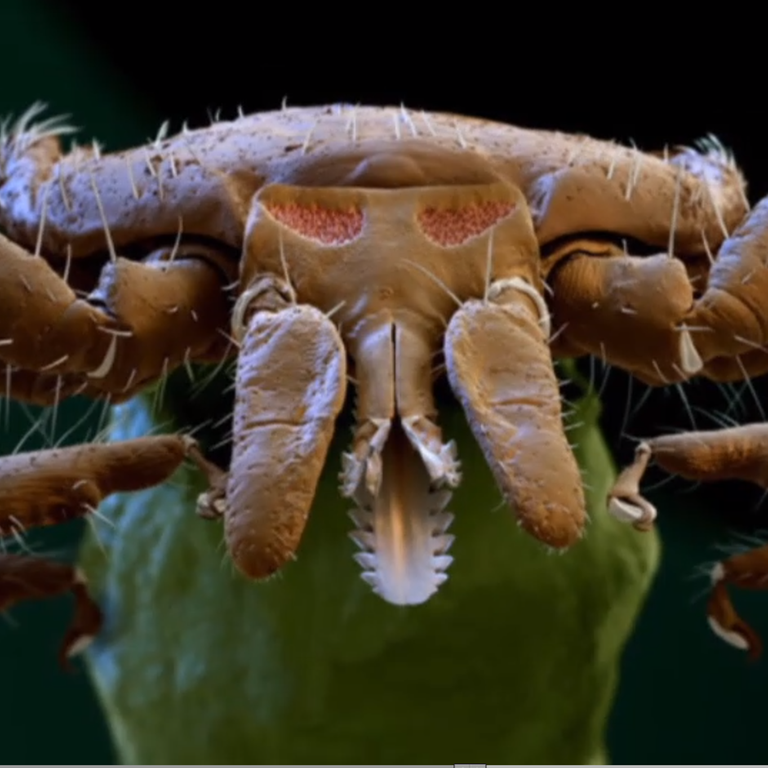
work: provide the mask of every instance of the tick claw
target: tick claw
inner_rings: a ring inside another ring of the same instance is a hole
[[[750,647],[748,642],[744,636],[733,630],[727,630],[721,626],[717,620],[713,616],[708,616],[707,619],[709,625],[714,634],[722,640],[733,647],[740,650],[748,651]]]
[[[630,499],[624,498],[614,497],[610,499],[608,508],[610,513],[617,519],[623,522],[631,524],[639,530],[650,530],[657,516],[656,508],[640,496],[635,496]]]
[[[652,453],[650,445],[646,442],[642,442],[636,447],[634,463],[621,472],[608,496],[608,510],[616,519],[632,524],[637,530],[646,531],[651,529],[657,516],[656,508],[642,497],[639,492],[640,483],[649,463]]]

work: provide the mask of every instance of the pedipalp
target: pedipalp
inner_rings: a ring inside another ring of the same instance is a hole
[[[222,472],[195,451],[191,457],[207,475],[211,488],[198,500],[198,514],[210,518],[223,516],[228,549],[237,568],[254,580],[269,577],[293,557],[301,539],[346,392],[346,355],[337,329],[323,313],[308,304],[293,304],[285,297],[291,293],[277,278],[264,280],[257,290],[241,293],[242,311],[236,313],[243,325],[233,330],[240,340],[233,425],[233,449],[229,472]]]

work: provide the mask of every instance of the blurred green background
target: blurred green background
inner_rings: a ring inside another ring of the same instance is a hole
[[[472,114],[511,122],[634,140],[642,147],[655,148],[667,141],[686,143],[711,130],[732,147],[750,179],[752,200],[768,192],[768,175],[760,156],[758,128],[736,110],[716,112],[689,90],[684,111],[667,109],[645,74],[623,73],[631,99],[617,100],[607,114],[604,94],[578,88],[589,80],[584,63],[571,63],[556,83],[548,83],[546,100],[536,77],[516,81],[514,93],[459,87],[456,81],[434,77],[434,62],[441,54],[440,40],[428,45],[403,31],[402,47],[411,51],[401,70],[388,48],[386,76],[376,83],[369,68],[359,72],[349,61],[375,60],[378,52],[369,40],[355,39],[333,46],[318,38],[310,18],[304,34],[255,36],[250,28],[237,29],[231,5],[217,2],[217,14],[199,18],[157,1],[105,6],[9,0],[0,5],[0,69],[4,74],[0,97],[0,114],[17,113],[38,99],[48,103],[52,113],[68,113],[83,130],[82,140],[97,136],[108,149],[144,142],[168,116],[175,130],[186,117],[198,125],[220,106],[230,116],[239,103],[248,111],[276,108],[285,94],[293,104],[338,101],[393,103]],[[620,691],[610,725],[610,750],[615,763],[727,764],[765,763],[768,756],[762,732],[768,663],[750,665],[742,655],[718,642],[706,627],[702,594],[707,581],[691,577],[698,565],[719,557],[715,545],[733,542],[738,535],[759,535],[765,519],[760,492],[731,482],[701,489],[664,479],[652,494],[662,513],[663,564],[651,598],[624,659]],[[69,603],[64,599],[16,609],[0,626],[0,678],[5,693],[0,704],[0,763],[51,764],[114,762],[108,734],[84,671],[68,675],[57,669],[54,652],[68,617]],[[689,427],[713,428],[720,413],[742,422],[764,419],[759,401],[768,402],[764,383],[725,389],[699,382],[680,390],[648,392],[619,372],[586,362],[584,368],[604,390],[604,428],[620,462],[632,456],[629,436]],[[11,452],[25,435],[26,450],[50,443],[50,423],[28,433],[40,414],[22,406],[2,404],[2,453]],[[72,558],[81,528],[75,525],[31,537],[35,547]],[[737,595],[737,607],[768,638],[768,596]],[[59,435],[83,416],[88,404],[73,401],[60,409],[55,430]],[[462,69],[466,82],[494,68],[486,54]],[[91,416],[67,440],[85,439],[96,423]],[[281,61],[292,61],[299,70],[279,66]]]

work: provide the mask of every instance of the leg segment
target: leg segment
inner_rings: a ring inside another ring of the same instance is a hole
[[[74,375],[54,375],[16,369],[6,366],[4,371],[0,366],[0,397],[18,400],[41,406],[53,405],[66,398],[83,392],[87,384],[86,378]]]
[[[0,537],[23,534],[28,528],[53,525],[94,512],[101,501],[112,493],[138,491],[166,481],[190,453],[197,450],[195,440],[178,435],[162,435],[106,444],[89,444],[0,457]],[[102,619],[100,610],[89,594],[82,574],[68,565],[31,556],[0,553],[0,612],[24,600],[41,599],[71,592],[75,599],[75,611],[72,623],[65,637],[60,656],[61,664],[67,666],[67,659],[84,648],[99,631]]]
[[[83,574],[72,566],[51,560],[23,555],[0,553],[0,611],[5,611],[21,601],[51,598],[70,592],[75,600],[74,615],[63,641],[59,657],[62,667],[68,668],[70,658],[85,649],[90,642],[99,632],[102,624],[102,612],[89,594]]]
[[[655,509],[640,494],[640,483],[652,457],[666,471],[694,481],[714,481],[731,479],[744,480],[768,489],[768,424],[759,423],[718,430],[690,432],[653,438],[642,442],[636,450],[635,462],[621,473],[609,495],[609,510],[620,519],[637,524],[642,528],[649,526],[656,517]]]
[[[693,307],[694,295],[683,262],[663,254],[647,257],[618,255],[602,256],[582,252],[573,254],[554,268],[550,275],[553,328],[562,329],[560,345],[573,355],[591,354],[630,372],[645,383],[659,385],[685,380],[700,370],[703,364],[682,321]],[[559,353],[555,344],[552,352]]]
[[[220,359],[224,353],[230,303],[221,288],[228,276],[221,271],[227,263],[217,252],[202,247],[156,250],[143,263],[120,258],[104,266],[98,285],[85,301],[79,297],[42,257],[32,256],[0,234],[0,303],[4,309],[0,323],[0,360],[18,370],[81,378],[103,393],[120,392],[142,383],[149,383],[186,361]]]
[[[705,363],[718,358],[728,358],[766,347],[768,343],[768,241],[768,198],[761,201],[748,215],[744,221],[723,244],[710,270],[706,290],[686,320],[689,325],[701,329],[695,336],[696,348]]]
[[[768,424],[761,423],[719,430],[683,433],[651,439],[638,446],[634,463],[621,473],[608,498],[609,511],[623,521],[630,522],[640,530],[650,530],[656,515],[656,509],[641,496],[639,486],[646,468],[652,458],[665,470],[691,480],[712,481],[731,479],[746,480],[768,490]],[[748,589],[768,589],[768,545],[729,558],[717,564],[711,573],[713,588],[707,608],[710,626],[717,635],[733,646],[748,651],[754,659],[761,654],[762,645],[759,637],[735,612],[727,593],[727,584]]]
[[[760,202],[725,241],[709,267],[701,258],[684,263],[661,255],[642,258],[626,257],[595,257],[595,253],[575,251],[551,268],[552,302],[555,329],[563,327],[562,338],[553,346],[555,355],[590,354],[600,356],[628,371],[649,385],[662,385],[682,381],[699,372],[714,381],[733,381],[768,373],[768,197]],[[685,278],[686,272],[699,283],[694,287]],[[715,184],[715,196],[724,192]]]
[[[0,360],[24,370],[69,373],[80,372],[84,373],[97,372],[105,361],[110,347],[110,331],[118,330],[116,322],[77,296],[42,257],[31,255],[0,234],[0,304],[3,308],[0,324]]]
[[[177,249],[163,249],[154,252],[141,262],[120,258],[103,266],[98,286],[88,297],[90,302],[121,323],[122,329],[112,337],[111,357],[98,373],[91,372],[89,378],[95,387],[108,392],[120,392],[136,386],[150,383],[187,361],[208,361],[221,359],[226,349],[226,330],[229,325],[230,302],[222,288],[227,275],[219,269],[224,262],[215,251],[197,246],[182,246]]]
[[[731,357],[716,357],[706,363],[702,372],[710,380],[722,383],[733,382],[739,382],[765,375],[768,371],[768,346]]]
[[[729,598],[727,587],[729,585],[744,589],[761,590],[768,590],[768,546],[763,546],[728,558],[716,564],[711,571],[712,589],[707,607],[709,625],[715,634],[733,647],[746,651],[754,661],[762,655],[762,642],[760,636],[745,622],[737,614]]]
[[[27,528],[53,525],[86,515],[94,510],[103,499],[116,492],[129,492],[148,488],[166,481],[181,464],[195,446],[194,439],[177,435],[161,435],[105,444],[89,444],[17,454],[0,458],[0,536],[24,532]]]

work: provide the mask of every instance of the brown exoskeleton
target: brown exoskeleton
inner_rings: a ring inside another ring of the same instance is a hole
[[[0,462],[0,537],[23,534],[27,528],[54,525],[95,513],[100,502],[114,493],[136,491],[151,487],[168,479],[187,457],[197,455],[197,444],[187,436],[163,435],[106,444],[90,444],[4,456]],[[40,599],[71,592],[75,599],[75,611],[71,626],[63,642],[60,658],[65,666],[67,659],[84,649],[101,628],[101,611],[89,595],[84,575],[77,568],[49,559],[30,555],[0,552],[0,612],[23,600]]]
[[[461,478],[455,445],[443,440],[432,392],[443,359],[448,380],[521,527],[548,546],[564,550],[584,535],[585,515],[581,477],[565,436],[553,358],[597,355],[653,386],[680,382],[699,374],[722,382],[768,371],[761,299],[768,291],[762,248],[766,202],[749,211],[743,177],[717,144],[654,155],[581,136],[530,130],[453,115],[417,113],[398,108],[332,106],[288,109],[241,118],[103,157],[96,147],[62,154],[59,138],[67,130],[53,121],[34,125],[35,110],[6,129],[0,153],[0,359],[8,367],[4,395],[45,404],[78,392],[95,398],[126,399],[182,364],[237,358],[232,461],[226,473],[195,451],[186,451],[211,481],[197,509],[203,517],[223,517],[228,549],[241,572],[258,579],[275,573],[297,551],[349,380],[357,390],[356,432],[341,475],[341,492],[354,502],[356,557],[374,591],[393,604],[421,604],[445,581],[452,541],[448,503]],[[34,510],[49,503],[47,486],[31,484],[14,514],[23,526],[35,524]],[[95,471],[109,463],[110,446],[95,446],[90,458]],[[612,511],[636,520],[631,502],[618,493]],[[621,242],[641,243],[645,256],[626,254]],[[703,474],[716,478],[719,463]]]

